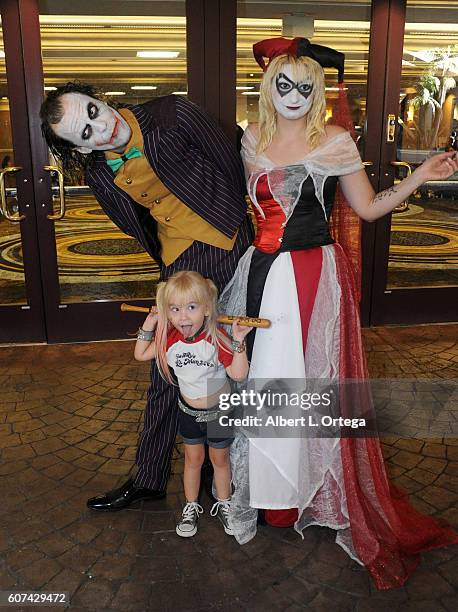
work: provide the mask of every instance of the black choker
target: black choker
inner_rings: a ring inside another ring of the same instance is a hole
[[[188,337],[184,339],[188,342],[192,342],[193,341],[201,334],[205,327],[205,322],[204,322],[199,330],[193,335],[189,337]]]

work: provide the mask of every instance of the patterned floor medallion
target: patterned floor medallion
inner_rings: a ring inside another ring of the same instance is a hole
[[[159,273],[158,266],[144,250],[137,241],[121,232],[105,215],[102,210],[91,197],[79,196],[68,199],[65,219],[55,223],[57,259],[62,299],[72,301],[90,299],[116,299],[128,297],[148,297],[152,291],[152,286]],[[0,289],[4,303],[8,298],[8,288],[23,282],[24,277],[21,239],[16,227],[1,219],[0,224]]]
[[[434,286],[453,286],[458,285],[458,214],[455,200],[438,199],[425,201],[422,205],[409,203],[409,207],[404,213],[397,213],[392,216],[387,288]]]

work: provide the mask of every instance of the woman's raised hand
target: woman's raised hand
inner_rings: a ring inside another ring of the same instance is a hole
[[[456,172],[458,172],[458,155],[456,151],[451,151],[431,156],[421,164],[415,172],[421,174],[423,182],[434,180],[446,180]]]

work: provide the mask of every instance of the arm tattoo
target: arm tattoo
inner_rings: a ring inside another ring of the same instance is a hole
[[[393,186],[377,194],[374,198],[373,202],[375,203],[379,201],[383,200],[388,197],[389,198],[398,191],[394,186]]]

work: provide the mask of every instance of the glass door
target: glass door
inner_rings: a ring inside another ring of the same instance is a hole
[[[391,40],[398,39],[391,49],[391,72],[387,72],[387,101],[384,114],[385,128],[382,159],[384,163],[385,188],[409,174],[430,156],[457,146],[458,124],[458,29],[455,23],[453,7],[441,3],[440,10],[433,10],[430,5],[416,0],[408,0],[406,4],[398,2],[391,14],[393,26],[388,33]],[[372,324],[415,322],[456,321],[456,305],[458,301],[458,176],[454,175],[445,181],[431,181],[423,185],[388,217],[378,222],[373,317]],[[390,120],[395,130],[389,134]]]
[[[121,106],[141,104],[153,98],[170,94],[187,96],[186,35],[185,1],[153,1],[144,2],[104,2],[102,6],[89,1],[80,1],[68,15],[60,2],[38,1],[42,60],[45,91],[49,91],[69,81],[76,80],[89,83]],[[158,275],[158,267],[137,241],[121,232],[104,213],[85,182],[85,176],[71,179],[67,176],[60,176],[64,194],[58,192],[60,167],[52,172],[54,210],[59,209],[61,197],[65,199],[65,212],[52,223],[57,279],[53,298],[58,308],[58,319],[50,322],[49,338],[72,339],[122,337],[122,329],[133,330],[128,318],[118,310],[122,301],[144,299],[150,305]],[[48,165],[55,165],[50,157]]]
[[[133,1],[123,4],[116,0],[100,3],[85,0],[71,5],[51,0],[35,0],[25,3],[18,0],[1,2],[6,61],[0,52],[0,69],[3,73],[0,92],[0,118],[2,125],[0,140],[0,157],[5,166],[2,170],[2,206],[0,216],[0,306],[2,310],[1,341],[78,341],[126,337],[139,324],[134,315],[120,313],[120,303],[127,300],[145,300],[150,305],[158,276],[158,266],[134,239],[124,234],[106,217],[82,176],[69,179],[50,155],[40,131],[39,110],[44,93],[72,80],[90,83],[121,105],[135,105],[166,94],[187,96],[186,1]]]

